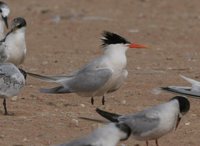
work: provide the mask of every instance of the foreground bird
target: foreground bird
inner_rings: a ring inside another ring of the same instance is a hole
[[[14,64],[8,63],[0,63],[0,97],[3,98],[4,114],[7,115],[8,115],[8,113],[6,105],[6,99],[10,97],[16,96],[20,91],[21,88],[25,85],[26,73],[22,69],[18,69]]]
[[[178,93],[180,94],[193,96],[199,98],[200,96],[200,82],[193,79],[191,79],[182,75],[181,76],[181,77],[192,85],[191,87],[185,86],[175,86],[161,87],[162,89],[168,91]]]
[[[143,141],[146,141],[146,145],[148,146],[148,141],[151,140],[155,140],[156,144],[156,146],[158,146],[158,139],[168,133],[176,129],[177,128],[182,117],[184,115],[189,111],[190,107],[190,103],[187,98],[180,96],[176,96],[169,101],[163,104],[157,105],[143,111],[134,114],[128,115],[120,115],[104,111],[97,108],[96,110],[100,115],[109,120],[113,122],[120,123],[124,123],[131,128],[132,134],[135,139]]]
[[[116,146],[119,141],[127,140],[129,137],[131,133],[131,131],[129,127],[125,124],[122,123],[122,124],[111,123],[103,127],[97,129],[90,134],[82,138],[74,140],[70,142],[64,144],[56,145],[59,146]]]
[[[18,65],[22,64],[25,58],[26,52],[25,32],[26,28],[26,22],[24,18],[19,17],[14,19],[13,20],[11,23],[11,30],[6,34],[5,38],[1,41],[0,42],[0,63],[9,62],[14,64],[18,66]]]
[[[107,93],[113,92],[119,89],[124,82],[127,77],[128,73],[126,69],[127,62],[126,53],[127,49],[132,48],[146,48],[145,46],[133,43],[131,43],[124,38],[114,33],[108,32],[104,32],[102,40],[103,42],[103,47],[104,53],[99,57],[93,60],[89,63],[77,71],[68,76],[67,75],[55,76],[45,76],[31,73],[27,73],[30,75],[48,82],[54,82],[62,85],[57,87],[49,89],[42,89],[41,92],[48,93],[75,93],[81,96],[91,97],[91,104],[95,103],[93,97],[98,96],[103,96],[102,100],[102,104],[104,104],[105,100],[104,98]]]
[[[7,19],[10,12],[10,10],[7,4],[1,1],[0,2],[0,15],[1,13],[0,22],[0,40],[2,40],[3,39],[5,35],[4,34],[4,30],[5,24],[8,29],[8,23]]]

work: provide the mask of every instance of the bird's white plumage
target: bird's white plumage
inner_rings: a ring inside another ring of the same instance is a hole
[[[3,17],[0,17],[0,39],[1,41],[4,37],[5,36],[4,33],[5,21],[4,23],[3,16],[4,18],[8,17],[9,13],[10,15],[10,10],[8,6],[6,5],[8,4],[3,3],[5,4],[2,4],[0,8],[1,10],[1,16]]]
[[[25,27],[18,29],[12,32],[6,37],[5,41],[3,41],[0,45],[0,62],[2,63],[6,62],[10,62],[16,65],[20,65],[24,61],[26,53],[25,33]]]
[[[38,75],[33,75],[32,73],[29,75],[32,75],[41,79],[44,80],[51,82],[55,82],[62,85],[62,92],[65,93],[70,93],[68,92],[76,93],[81,96],[93,97],[94,96],[102,96],[106,94],[107,93],[112,92],[120,88],[120,87],[124,82],[128,74],[128,72],[126,69],[127,61],[126,56],[126,52],[128,48],[129,47],[125,44],[112,44],[104,47],[104,52],[102,55],[95,59],[90,62],[79,70],[75,72],[69,76],[53,76],[49,77]],[[46,93],[53,92],[54,88],[53,90],[49,89]]]
[[[120,130],[114,123],[111,123],[103,127],[99,128],[95,130],[90,134],[82,138],[74,140],[70,142],[64,144],[58,145],[56,146],[116,146],[119,141],[124,138],[127,137],[127,134]]]
[[[137,113],[132,115],[123,116],[119,117],[119,121],[122,122],[126,123],[132,130],[132,134],[135,139],[140,140],[148,140],[157,139],[162,136],[166,134],[175,129],[175,127],[177,123],[177,119],[180,111],[179,110],[179,105],[177,100],[172,100],[168,102],[167,103],[161,104]]]

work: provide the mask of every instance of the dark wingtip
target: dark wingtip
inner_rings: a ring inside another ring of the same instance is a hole
[[[96,108],[96,112],[102,116],[103,117],[107,119],[112,122],[119,122],[118,117],[122,115],[119,115],[117,114],[104,111],[98,108]]]
[[[24,70],[20,68],[19,69],[19,70],[23,75],[26,80],[27,77],[27,72]]]
[[[159,87],[163,90],[169,90],[171,88],[167,87]]]

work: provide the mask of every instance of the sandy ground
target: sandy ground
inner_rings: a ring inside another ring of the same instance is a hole
[[[100,107],[115,112],[123,114],[136,112],[150,106],[164,102],[170,99],[175,94],[164,92],[160,92],[156,89],[161,86],[174,85],[188,85],[184,80],[179,77],[179,73],[198,80],[200,80],[199,70],[200,62],[200,47],[199,35],[200,17],[199,0],[175,0],[171,1],[149,0],[112,0],[108,1],[104,0],[44,0],[35,0],[31,1],[23,0],[6,0],[11,9],[10,20],[18,16],[25,17],[28,23],[26,36],[28,53],[25,61],[22,67],[27,70],[32,72],[52,75],[57,74],[69,73],[78,68],[93,58],[101,54],[101,43],[100,39],[102,31],[107,30],[118,33],[131,41],[148,45],[152,49],[129,50],[127,54],[129,75],[127,80],[123,87],[115,93],[107,95],[105,107],[101,106],[101,99],[96,97],[95,106],[90,106],[90,98],[82,98],[74,94],[56,95],[41,94],[38,90],[41,87],[50,87],[54,86],[32,78],[27,78],[27,85],[17,98],[11,98],[8,102],[8,108],[9,112],[13,112],[15,116],[5,116],[0,113],[0,146],[44,146],[61,143],[80,137],[99,126],[97,123],[80,120],[77,116],[84,116],[102,119],[94,111],[96,107]],[[159,140],[160,146],[199,146],[200,142],[200,124],[199,120],[200,112],[200,100],[191,98],[191,110],[183,119],[180,124],[178,130],[163,137]],[[139,142],[130,137],[129,141],[123,142],[127,146],[145,145],[145,142]],[[149,144],[154,146],[154,141]],[[3,113],[3,107],[1,104],[1,110]]]

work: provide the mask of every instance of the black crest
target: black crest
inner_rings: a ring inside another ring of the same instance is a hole
[[[103,44],[102,45],[104,46],[114,44],[130,44],[130,42],[126,40],[126,39],[122,37],[117,34],[111,32],[105,31],[104,31],[102,35],[103,35],[102,42],[103,40]]]
[[[20,17],[16,17],[18,18],[14,18],[12,22],[13,25],[18,28],[22,28],[22,27],[26,26],[26,22],[24,18]]]
[[[1,1],[0,2],[0,7],[5,6],[6,6],[6,3],[5,3]]]
[[[189,111],[190,107],[190,103],[188,99],[182,96],[176,96],[174,97],[170,100],[174,100],[174,99],[178,100],[179,104],[180,111],[181,113],[185,113]]]

